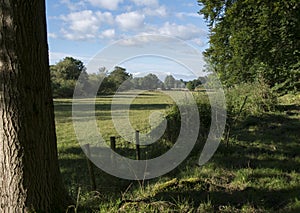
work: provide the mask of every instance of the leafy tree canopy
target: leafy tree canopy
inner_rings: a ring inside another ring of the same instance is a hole
[[[149,74],[142,78],[141,87],[143,89],[149,89],[151,90],[156,89],[162,87],[162,83],[159,79],[155,74],[149,73],[151,74]]]
[[[114,84],[114,88],[112,88],[113,91],[117,91],[119,89],[120,91],[130,89],[132,86],[130,80],[131,78],[132,80],[132,75],[127,72],[126,73],[126,69],[118,66],[116,66],[112,72],[109,75],[107,79],[107,81],[111,83],[112,84]]]
[[[51,68],[51,70],[57,78],[61,78],[65,80],[77,80],[82,72],[86,70],[86,69],[82,61],[75,59],[71,57],[65,57],[63,60],[59,61],[56,65],[52,65]]]
[[[268,1],[264,0],[222,0],[218,1],[212,0],[198,0],[201,9],[199,13],[202,14],[207,21],[210,29],[210,46],[204,53],[207,60],[212,69],[218,73],[222,81],[228,86],[244,82],[251,82],[255,81],[259,78],[263,78],[269,86],[280,88],[284,85],[284,90],[290,90],[299,88],[300,70],[299,71],[300,55],[300,0],[294,0],[285,1],[279,0]]]
[[[175,87],[175,78],[171,75],[167,75],[164,81],[164,82],[166,89],[170,89]]]
[[[72,97],[76,83],[81,73],[83,73],[84,77],[82,76],[81,80],[85,79],[86,81],[88,78],[88,74],[86,73],[86,69],[82,61],[75,59],[71,57],[65,57],[64,59],[60,61],[56,64],[50,66],[51,77],[53,94],[54,97]]]

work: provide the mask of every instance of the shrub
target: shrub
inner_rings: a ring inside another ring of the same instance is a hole
[[[258,115],[262,114],[266,112],[274,111],[277,103],[277,96],[267,84],[266,85],[262,79],[253,83],[243,83],[227,89],[226,91],[226,98],[227,112],[230,117],[234,117],[238,116],[243,117],[251,115]]]
[[[200,121],[199,137],[206,137],[209,131],[211,120],[211,109],[208,97],[202,93],[194,93],[194,95],[199,113]],[[180,132],[181,124],[181,115],[178,106],[174,105],[173,105],[167,110],[166,114],[167,124],[167,129],[163,137],[168,140],[174,142],[176,142],[176,140]],[[184,122],[190,122],[186,124],[188,125],[194,125],[193,120],[193,118],[191,118]],[[187,104],[185,107],[189,107]]]
[[[266,112],[274,111],[277,104],[277,96],[268,85],[264,83],[263,78],[253,83],[245,83],[237,85],[233,87],[229,88],[225,91],[226,95],[227,121],[227,131],[229,136],[230,129],[235,123],[239,119],[243,119],[247,117],[247,116],[260,115]],[[198,110],[200,119],[200,124],[199,135],[198,139],[205,139],[208,135],[211,123],[211,108],[208,96],[205,93],[199,92],[194,94],[197,105]],[[173,142],[176,142],[176,140],[180,131],[181,123],[181,117],[179,109],[176,105],[172,105],[169,109],[166,114],[167,124],[167,130],[165,134],[164,133],[164,138]],[[192,123],[187,125],[194,125]],[[191,122],[194,120],[191,118]]]

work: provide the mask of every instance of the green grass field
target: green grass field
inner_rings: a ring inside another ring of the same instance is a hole
[[[201,150],[193,150],[192,154],[176,169],[161,177],[148,181],[130,181],[117,178],[105,173],[99,169],[95,168],[95,172],[97,187],[97,191],[92,191],[87,166],[86,158],[77,142],[72,123],[72,99],[61,99],[55,100],[56,125],[60,165],[64,180],[69,192],[77,202],[77,206],[69,208],[76,208],[77,212],[300,212],[300,100],[300,96],[288,95],[281,98],[276,112],[268,113],[258,117],[250,116],[246,119],[239,122],[232,131],[228,147],[222,143],[213,157],[208,163],[201,167],[195,166]],[[174,102],[163,93],[155,92],[150,92],[138,96],[134,101],[130,109],[130,120],[134,128],[140,130],[149,128],[149,116],[154,112],[163,112]],[[111,120],[110,109],[112,96],[99,97],[96,102],[96,109],[97,123],[101,133],[105,140],[109,141],[109,137],[118,135]],[[134,151],[131,146],[126,147],[123,140],[119,139],[119,152],[122,153],[122,149],[129,153]],[[124,97],[132,95],[124,93]]]

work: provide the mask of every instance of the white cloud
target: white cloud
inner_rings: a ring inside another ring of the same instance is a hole
[[[192,40],[191,41],[193,45],[193,43],[201,47],[203,47],[208,44],[204,41],[205,40],[198,38],[196,38]]]
[[[77,2],[72,1],[72,2],[69,0],[61,0],[61,3],[66,5],[68,9],[72,11],[79,10],[85,7],[85,2],[82,0],[81,0]]]
[[[121,14],[116,17],[116,22],[122,30],[128,31],[126,30],[135,31],[143,27],[144,23],[145,16],[142,14],[136,11],[132,12],[130,12]]]
[[[58,19],[63,21],[62,28],[60,32],[64,38],[71,40],[83,40],[106,39],[112,40],[118,38],[125,38],[134,34],[140,35],[147,34],[155,34],[173,36],[186,40],[191,40],[196,39],[206,34],[206,32],[198,26],[191,24],[182,25],[175,22],[166,22],[162,24],[151,24],[151,16],[158,17],[169,17],[171,11],[164,5],[159,5],[158,0],[150,0],[146,1],[142,0],[129,0],[135,4],[131,4],[135,9],[137,5],[142,7],[136,10],[127,12],[112,14],[112,12],[101,12],[100,10],[96,11],[91,9],[84,9],[80,11],[74,11],[68,14],[59,16]],[[89,2],[90,4],[97,5],[104,8],[116,9],[124,0],[78,0],[78,2]],[[191,13],[181,12],[172,14],[178,18],[188,17],[201,17],[196,13]],[[49,33],[49,38],[57,38],[57,32]],[[60,0],[66,4],[71,2],[69,0]],[[194,42],[202,46],[200,40],[195,40]]]
[[[166,42],[166,44],[169,40],[169,37],[160,36],[153,34],[146,33],[144,32],[145,33],[140,33],[139,35],[132,37],[126,38],[126,37],[119,41],[119,44],[125,46],[140,46],[140,47],[144,45],[144,44],[149,45],[149,43],[155,44],[156,43],[161,43]]]
[[[204,35],[205,33],[205,31],[196,26],[192,24],[183,25],[179,25],[175,23],[172,23],[166,22],[162,27],[157,30],[159,34],[163,35],[174,36],[180,38],[184,40],[189,40],[197,38]]]
[[[200,14],[196,13],[189,13],[183,12],[179,12],[174,15],[178,18],[191,17],[198,18],[202,18]]]
[[[68,40],[86,40],[95,39],[96,35],[92,33],[81,33],[81,34],[73,32],[70,32],[64,29],[63,30],[62,28],[61,33],[64,35],[62,36]]]
[[[158,0],[130,0],[138,6],[143,6],[154,7],[158,7],[159,3]]]
[[[48,37],[51,38],[55,38],[53,39],[57,38],[57,35],[54,33],[48,33]]]
[[[125,38],[119,42],[120,45],[127,46],[136,46],[140,44],[133,39],[129,38]]]
[[[158,16],[163,17],[167,16],[167,10],[165,6],[160,6],[156,8],[155,9],[147,7],[146,8],[145,7],[143,11],[145,15],[150,16]]]
[[[102,24],[104,23],[109,24],[113,24],[114,20],[112,14],[108,12],[94,12],[90,10],[82,10],[84,11],[77,12],[73,12],[67,15],[64,15],[60,17],[65,23],[68,27],[61,30],[65,38],[72,40],[79,40],[92,39],[96,37]]]
[[[69,29],[76,32],[96,32],[99,28],[100,22],[91,10],[83,10],[85,11],[75,12],[71,13],[65,16],[61,16],[61,19],[66,22],[70,24]]]
[[[105,12],[103,13],[99,11],[95,13],[100,22],[111,25],[113,25],[114,21],[114,17],[113,16],[110,12]]]
[[[102,38],[113,39],[115,36],[115,30],[113,29],[108,29],[106,30],[105,30],[101,33],[100,38]]]
[[[87,0],[92,6],[99,7],[104,9],[113,10],[117,10],[119,6],[119,4],[123,2],[123,0]]]
[[[176,37],[185,41],[191,42],[191,44],[203,47],[206,45],[205,40],[201,39],[206,35],[206,31],[192,24],[183,25],[179,25],[175,23],[166,22],[163,26],[159,27],[154,25],[145,25],[144,31],[139,32],[137,37],[130,38],[132,37],[125,36],[120,44],[124,46],[141,46],[150,42],[157,43],[167,43],[172,40],[171,37]]]

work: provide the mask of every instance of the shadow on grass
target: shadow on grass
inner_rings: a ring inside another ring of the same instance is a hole
[[[92,110],[91,105],[87,104],[80,104],[80,112],[77,113],[77,117],[78,115],[87,116],[95,115],[99,117],[102,121],[104,116],[109,117],[110,120],[111,118],[111,113],[112,109],[111,107],[111,103],[101,103],[103,104],[96,103],[95,106],[95,114]],[[132,110],[164,110],[170,106],[169,104],[129,104],[131,105],[123,104],[114,104],[114,110],[123,110],[127,109]],[[57,119],[66,118],[70,118],[72,115],[72,103],[56,103],[55,106],[55,115]]]
[[[88,167],[87,159],[83,151],[80,147],[73,147],[65,149],[59,151],[59,159],[60,167],[63,178],[65,184],[69,190],[69,194],[75,199],[76,198],[79,187],[82,189],[80,190],[86,192],[94,190],[92,188]],[[96,190],[103,194],[108,193],[112,195],[121,191],[126,189],[130,183],[130,181],[125,180],[117,178],[106,173],[101,170],[95,166],[93,166],[96,182]]]
[[[88,191],[92,190],[88,168],[87,159],[83,151],[80,147],[67,147],[69,148],[59,149],[59,158],[60,166],[63,177],[65,184],[69,190],[69,192],[74,198],[76,197],[78,188],[81,187],[84,191]],[[95,166],[93,166],[95,173],[97,189],[102,193],[107,193],[113,196],[115,195],[120,196],[120,192],[125,191],[128,186],[133,183],[131,181],[118,178],[106,173],[100,169]],[[140,151],[141,159],[150,159],[159,156],[170,149],[169,145],[164,143],[158,143],[161,145],[154,144],[147,147],[141,145]],[[126,142],[117,142],[117,147],[115,151],[119,154],[125,157],[132,159],[136,159],[136,151],[135,146]],[[93,147],[93,152],[97,153],[97,148]]]
[[[292,118],[281,114],[277,115],[272,114],[261,117],[250,117],[244,121],[239,123],[232,133],[232,137],[236,139],[229,144],[230,147],[220,146],[217,153],[214,157],[214,162],[219,166],[227,168],[242,168],[246,167],[257,168],[277,168],[283,171],[289,172],[292,171],[300,172],[300,164],[297,158],[300,152],[300,118]]]
[[[220,207],[229,205],[234,207],[240,209],[245,205],[249,205],[249,204],[257,209],[267,210],[273,212],[277,212],[283,209],[292,201],[299,195],[300,187],[296,188],[277,190],[272,190],[258,189],[250,187],[240,191],[226,191],[222,190],[218,191],[196,190],[170,190],[163,192],[159,192],[151,199],[156,200],[162,200],[172,202],[174,202],[174,199],[181,201],[189,201],[190,206],[196,209],[202,203],[209,200],[214,207],[216,211],[220,210]],[[293,212],[298,212],[299,208],[297,209],[293,209]],[[193,200],[189,200],[190,197]],[[288,213],[288,210],[284,211]]]
[[[116,97],[114,94],[108,95],[102,95],[98,97],[101,98],[129,98],[136,97],[138,95],[139,99],[141,96],[141,98],[146,97],[144,98],[150,97],[157,96],[157,94],[149,93],[145,93],[145,91],[138,91],[138,90],[135,92],[126,92],[122,93],[122,92],[117,94]]]

